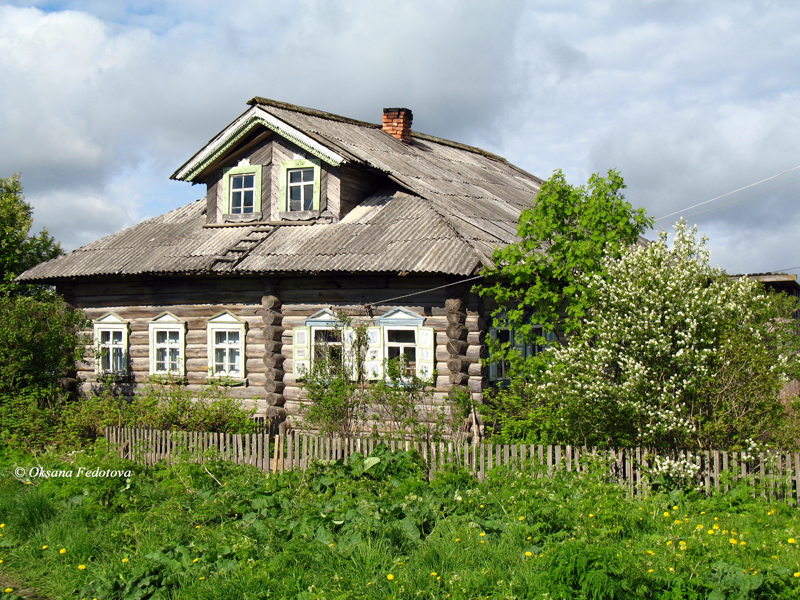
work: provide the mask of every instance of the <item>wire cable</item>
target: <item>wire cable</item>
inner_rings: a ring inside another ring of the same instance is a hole
[[[709,203],[760,184],[771,180],[793,171],[800,169],[800,165],[797,166],[757,182],[748,185],[705,201],[658,218],[654,222],[667,218],[692,209]]]
[[[392,298],[367,304],[373,306],[406,298],[441,289],[467,282],[476,280],[484,277],[483,275],[479,275],[470,278],[432,288]]]
[[[751,198],[776,190],[786,187],[795,183],[800,182],[799,178],[788,183],[746,196],[742,198],[726,203],[722,205],[713,207],[688,216],[687,218],[692,218],[699,215],[731,205],[747,199]]]

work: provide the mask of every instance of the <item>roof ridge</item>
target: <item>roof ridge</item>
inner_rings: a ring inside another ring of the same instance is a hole
[[[382,125],[363,121],[328,112],[256,96],[246,103],[251,106],[270,106],[329,120],[375,129],[382,129]],[[458,149],[481,155],[505,164],[509,164],[505,158],[480,148],[428,134],[416,131],[412,129],[411,133],[412,137],[452,147]]]

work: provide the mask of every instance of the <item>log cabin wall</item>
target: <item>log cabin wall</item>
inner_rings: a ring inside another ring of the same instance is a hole
[[[258,416],[285,417],[296,427],[302,427],[302,405],[308,401],[294,370],[292,328],[304,325],[307,318],[322,309],[345,312],[356,325],[363,323],[375,325],[378,318],[396,308],[403,308],[423,317],[425,326],[433,328],[435,335],[435,365],[438,375],[431,396],[434,405],[444,405],[450,392],[457,388],[468,390],[479,403],[488,384],[486,369],[482,364],[486,323],[478,297],[470,292],[469,284],[456,285],[437,290],[431,289],[454,282],[459,278],[440,276],[354,275],[311,275],[239,278],[132,278],[120,281],[76,283],[58,288],[68,300],[83,309],[92,321],[112,312],[130,324],[129,348],[132,384],[139,387],[150,381],[148,322],[167,311],[188,324],[186,336],[186,381],[188,388],[198,390],[208,382],[207,320],[225,309],[247,323],[245,351],[247,384],[230,388],[232,396],[256,407]],[[78,370],[86,391],[97,385],[93,358],[89,358]],[[394,302],[390,299],[409,294],[416,294]]]

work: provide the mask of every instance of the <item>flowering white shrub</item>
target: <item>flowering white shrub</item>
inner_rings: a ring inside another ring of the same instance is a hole
[[[586,444],[645,445],[656,447],[707,447],[721,444],[730,449],[749,437],[763,441],[784,414],[776,395],[791,369],[795,368],[797,336],[787,318],[792,309],[782,300],[766,293],[760,283],[744,278],[730,280],[721,269],[710,267],[705,237],[696,242],[696,230],[679,221],[672,247],[668,246],[666,232],[648,246],[636,246],[616,260],[608,260],[606,277],[595,275],[586,283],[597,304],[567,346],[557,347],[546,353],[547,366],[513,393],[525,395],[529,406],[551,406],[559,431],[549,433],[552,438]]]

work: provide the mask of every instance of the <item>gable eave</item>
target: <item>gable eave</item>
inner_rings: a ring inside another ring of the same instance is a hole
[[[316,157],[332,166],[338,166],[349,160],[332,148],[276,117],[260,106],[253,106],[241,115],[207,144],[169,178],[176,180],[192,182],[213,163],[219,159],[242,138],[256,127],[262,126],[289,140]]]

